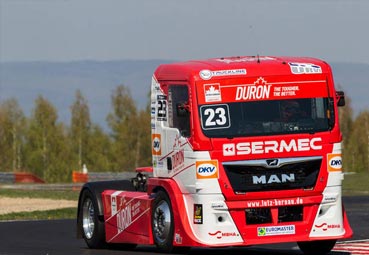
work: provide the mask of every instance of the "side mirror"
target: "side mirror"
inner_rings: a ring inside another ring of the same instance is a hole
[[[337,106],[342,107],[340,106],[345,106],[345,96],[343,91],[336,91]]]

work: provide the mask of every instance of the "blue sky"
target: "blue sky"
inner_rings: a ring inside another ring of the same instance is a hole
[[[231,1],[209,0],[137,0],[131,1],[115,0],[0,0],[0,62],[19,61],[63,61],[86,60],[155,59],[170,59],[181,60],[238,55],[296,55],[322,58],[330,62],[348,62],[369,63],[369,0],[311,0],[307,1],[285,0],[237,0]]]

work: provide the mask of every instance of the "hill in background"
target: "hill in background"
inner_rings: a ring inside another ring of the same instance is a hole
[[[159,64],[173,62],[168,60],[125,60],[121,61],[86,61],[64,62],[26,62],[0,63],[0,101],[10,98],[15,97],[28,117],[34,106],[34,102],[38,95],[42,95],[57,108],[60,121],[70,124],[70,107],[74,101],[76,89],[80,89],[89,104],[92,121],[107,129],[106,117],[111,109],[111,96],[114,89],[119,85],[123,84],[130,88],[132,96],[139,108],[145,107],[148,102],[148,95],[150,88],[152,74]],[[369,108],[369,101],[367,97],[369,90],[369,64],[345,63],[331,63],[337,88],[342,89],[352,100],[352,106],[356,114],[361,111]]]

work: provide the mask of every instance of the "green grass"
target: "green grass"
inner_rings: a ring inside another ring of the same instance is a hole
[[[343,182],[343,195],[348,195],[346,196],[355,195],[369,195],[369,172],[364,172],[360,173],[346,174]]]
[[[0,189],[0,196],[12,197],[39,198],[57,199],[61,199],[77,201],[79,195],[79,191],[67,190],[68,191],[62,190],[64,191],[56,190],[28,190],[6,189]]]
[[[77,208],[63,208],[65,209],[60,209],[44,211],[23,212],[4,214],[5,215],[0,215],[0,221],[17,220],[45,220],[66,219],[76,219],[77,212]]]

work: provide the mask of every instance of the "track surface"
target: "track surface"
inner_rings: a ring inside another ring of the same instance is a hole
[[[34,221],[12,222],[0,222],[0,255],[8,254],[13,255],[17,254],[21,255],[34,254],[40,255],[69,254],[110,255],[117,254],[123,255],[130,254],[136,255],[151,254],[158,254],[153,246],[140,246],[132,251],[126,251],[117,249],[111,250],[96,250],[88,249],[83,240],[76,238],[76,224],[75,220],[56,220],[54,221]],[[256,246],[245,248],[209,249],[201,248],[194,248],[190,250],[188,254],[195,255],[199,254],[204,255],[221,255],[239,255],[243,254],[252,255],[274,255],[291,254],[300,255],[301,253],[294,242],[275,245]],[[369,239],[369,196],[362,196],[360,197],[345,197],[344,202],[348,215],[350,223],[354,231],[354,239]],[[350,252],[331,252],[332,255],[346,255],[351,254]]]

